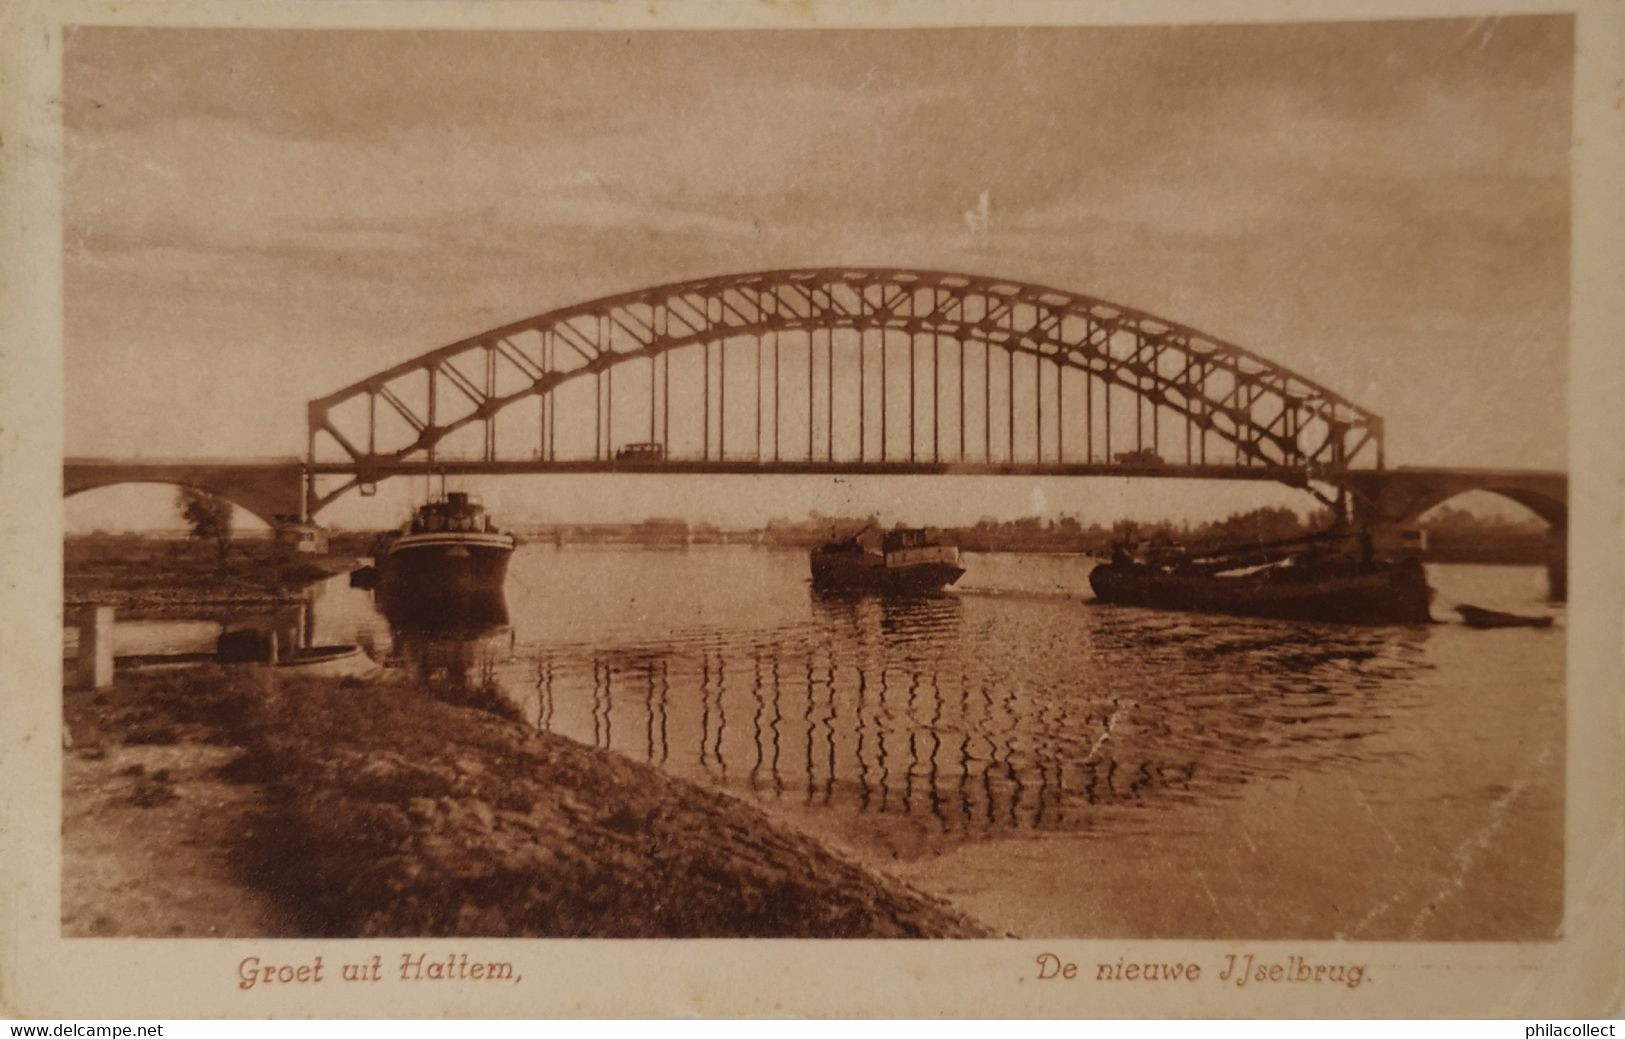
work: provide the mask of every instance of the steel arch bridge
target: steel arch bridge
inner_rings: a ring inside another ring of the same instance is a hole
[[[1357,466],[1383,468],[1382,419],[1325,386],[1231,343],[1172,321],[1082,294],[1004,279],[943,272],[868,268],[819,268],[728,275],[653,287],[552,310],[443,346],[308,404],[310,507],[312,513],[351,488],[403,473],[595,471],[1112,474],[1281,480],[1298,486]],[[314,481],[322,474],[350,479],[318,497]]]

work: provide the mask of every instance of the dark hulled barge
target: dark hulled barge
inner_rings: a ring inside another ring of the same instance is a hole
[[[1432,593],[1422,563],[1413,557],[1389,561],[1373,559],[1369,537],[1336,531],[1276,542],[1198,552],[1153,549],[1137,556],[1117,546],[1110,562],[1095,567],[1088,578],[1098,600],[1102,603],[1280,619],[1363,624],[1424,624],[1432,622],[1429,607]]]

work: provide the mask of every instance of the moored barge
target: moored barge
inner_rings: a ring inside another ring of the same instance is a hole
[[[1431,592],[1422,563],[1414,556],[1390,561],[1371,559],[1369,539],[1336,532],[1265,544],[1197,554],[1172,552],[1137,559],[1119,546],[1110,561],[1094,568],[1088,579],[1100,603],[1282,619],[1361,624],[1429,624]]]

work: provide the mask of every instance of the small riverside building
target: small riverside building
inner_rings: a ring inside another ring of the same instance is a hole
[[[277,548],[282,551],[306,554],[326,554],[329,548],[328,531],[317,524],[306,522],[282,522],[275,527],[275,540]]]

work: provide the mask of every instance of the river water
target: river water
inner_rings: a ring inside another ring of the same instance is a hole
[[[392,630],[367,593],[330,581],[300,620],[307,641],[362,643],[379,659],[441,681],[494,683],[522,706],[533,725],[737,795],[871,865],[952,901],[989,924],[1022,936],[1529,939],[1554,935],[1562,917],[1563,617],[1545,602],[1540,568],[1432,566],[1441,621],[1451,601],[1559,615],[1554,629],[1477,631],[1450,622],[1423,628],[1313,625],[1100,606],[1089,601],[1088,560],[1063,556],[969,555],[963,582],[951,594],[914,600],[822,597],[810,591],[804,552],[745,546],[523,546],[509,568],[507,622],[452,635]],[[217,628],[160,621],[122,631],[127,649],[188,648]]]

